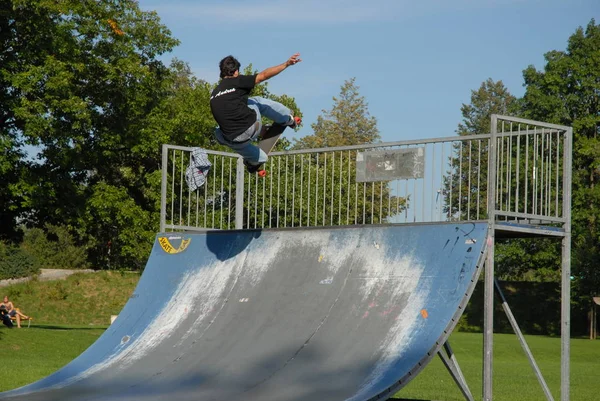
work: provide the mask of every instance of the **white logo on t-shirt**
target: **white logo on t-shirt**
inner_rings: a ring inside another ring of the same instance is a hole
[[[222,95],[234,92],[237,90],[234,88],[230,89],[228,89],[221,91],[220,91],[216,94],[212,96],[211,96],[210,100],[211,100]]]

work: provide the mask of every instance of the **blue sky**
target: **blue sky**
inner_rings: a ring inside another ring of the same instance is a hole
[[[182,43],[171,53],[162,57],[167,63],[173,56],[188,62],[196,76],[211,82],[218,81],[218,61],[231,53],[245,66],[250,63],[259,70],[284,62],[293,53],[300,51],[303,61],[268,81],[271,93],[292,95],[304,114],[304,127],[290,136],[298,138],[313,132],[311,126],[324,109],[330,109],[344,81],[353,77],[367,101],[371,115],[376,116],[383,141],[392,141],[452,136],[461,120],[460,104],[470,102],[470,93],[486,79],[502,80],[514,96],[520,96],[524,93],[522,71],[530,64],[541,70],[544,65],[543,54],[551,50],[565,50],[568,38],[579,26],[585,27],[592,17],[600,23],[600,0],[312,0],[245,0],[139,0],[139,6],[145,10],[156,10],[164,23]]]

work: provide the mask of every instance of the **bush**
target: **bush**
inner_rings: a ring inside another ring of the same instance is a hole
[[[39,268],[52,269],[73,269],[84,268],[88,267],[86,251],[84,247],[77,246],[73,237],[66,226],[56,226],[48,224],[44,230],[37,228],[27,229],[24,236],[23,247],[37,260]]]
[[[35,258],[29,253],[25,249],[5,244],[0,241],[0,279],[9,279],[26,277],[40,273],[39,272],[39,268],[37,267]]]

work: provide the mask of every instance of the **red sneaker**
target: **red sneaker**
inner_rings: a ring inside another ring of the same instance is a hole
[[[291,116],[291,120],[286,125],[292,128],[293,129],[295,129],[302,123],[302,119],[299,117],[295,116]]]

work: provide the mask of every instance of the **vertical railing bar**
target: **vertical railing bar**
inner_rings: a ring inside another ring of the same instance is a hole
[[[300,208],[299,223],[299,227],[302,227],[302,223],[303,205],[303,180],[304,176],[303,171],[303,162],[304,156],[302,153],[300,156],[300,167],[301,171],[300,180]]]
[[[316,162],[316,175],[315,196],[315,222],[314,226],[318,226],[318,208],[319,198],[318,194],[319,184],[319,173],[321,169],[320,170],[319,163],[319,153],[317,153]]]
[[[559,181],[560,159],[560,133],[561,132],[557,131],[556,144],[557,148],[556,153],[556,185],[555,183],[556,188],[555,211],[555,217],[559,217],[559,198],[560,186]]]
[[[408,179],[406,179],[404,180],[405,186],[405,205],[404,222],[408,222],[408,183]]]
[[[431,173],[432,171],[431,178],[431,192],[430,199],[436,193],[435,190],[435,159],[436,161],[435,154],[436,145],[435,143],[431,145],[433,149],[432,152],[432,164]],[[433,205],[433,202],[431,202],[430,214],[431,218],[430,221],[434,221],[435,219],[435,209]]]
[[[339,162],[340,168],[340,172],[338,184],[339,188],[339,198],[338,196],[339,201],[338,216],[338,225],[342,225],[341,209],[342,205],[342,188],[343,184],[342,180],[343,172],[343,154],[341,150],[340,152]]]
[[[383,222],[383,215],[384,217],[383,210],[383,192],[384,194],[383,185],[383,181],[381,181],[380,190],[380,196],[379,194],[380,200],[380,210],[379,223],[382,224]]]
[[[175,194],[175,175],[176,167],[175,169],[176,159],[176,151],[177,150],[173,149],[172,166],[173,166],[172,171],[172,179],[171,200],[171,224],[175,224],[174,220],[174,216]]]
[[[187,196],[187,208],[186,225],[189,226],[191,225],[191,207],[192,195],[189,190],[186,192]],[[191,158],[191,153],[188,153],[190,160]]]
[[[331,201],[330,220],[330,224],[332,227],[333,223],[333,213],[335,201],[334,197],[335,181],[335,152],[332,152],[332,162],[331,189]]]
[[[451,143],[450,146],[449,153],[450,169],[449,173],[450,179],[449,204],[449,208],[448,212],[447,221],[451,221],[453,213],[453,207],[452,203],[453,193],[454,177],[455,163],[453,159],[454,151],[454,143]]]
[[[533,163],[534,167],[533,176],[533,184],[534,188],[533,199],[533,213],[537,215],[538,183],[538,179],[539,175],[538,168],[538,147],[539,143],[538,136],[536,131],[538,126],[534,126],[534,159]]]
[[[462,197],[463,199],[462,190],[463,180],[462,173],[462,169],[463,149],[463,145],[464,145],[462,141],[459,141],[460,145],[459,156],[459,172],[458,179],[459,177],[458,188],[458,217],[459,221],[463,221],[462,214]]]
[[[212,186],[213,195],[212,196],[212,211],[211,228],[215,228],[215,210],[216,190],[216,184],[217,186],[216,177],[216,167],[211,170],[213,171]],[[217,158],[213,158],[214,161]]]
[[[416,206],[418,204],[417,199],[417,182],[416,178],[414,179],[413,180],[413,189],[414,199],[413,204]],[[417,212],[416,208],[417,207],[413,208],[413,222],[416,222],[417,220]]]
[[[396,213],[393,215],[396,216],[400,215],[399,204],[400,206],[400,180],[396,180]]]
[[[521,129],[521,125],[519,122],[517,129],[518,133],[517,140],[517,146],[516,169],[516,187],[515,200],[515,204],[514,208],[516,213],[519,213],[519,201],[520,179],[520,147]]]
[[[551,194],[552,172],[552,163],[551,159],[552,151],[552,131],[548,131],[548,140],[547,138],[548,143],[547,162],[546,164],[547,168],[546,181],[546,215],[551,217],[550,203],[551,205]]]
[[[350,225],[349,215],[350,211],[350,185],[351,177],[350,179],[351,162],[350,164],[351,156],[351,151],[348,151],[348,179],[345,188],[347,188],[347,205],[348,207],[346,208],[347,212],[346,225]]]
[[[289,195],[288,188],[288,183],[289,179],[288,175],[289,167],[289,157],[287,154],[285,157],[285,180],[284,201],[284,223],[283,228],[287,227],[287,207],[288,193]]]
[[[501,177],[501,162],[498,161],[501,160],[500,137],[498,137],[494,140],[496,140],[496,150],[497,148],[496,160],[493,161],[493,163],[496,167],[495,193],[496,202],[495,203],[497,208],[500,203],[500,197],[499,199],[500,194],[499,185],[499,178],[497,177]],[[488,211],[489,214],[493,211]]]
[[[195,192],[195,227],[199,227],[199,193],[201,189],[197,189]]]
[[[273,210],[273,175],[275,174],[269,173],[269,215],[268,219],[269,221],[269,225],[268,223],[269,228],[272,228],[273,224],[273,216],[272,218]],[[269,171],[272,171],[274,167],[274,163],[273,158],[269,158]]]
[[[422,191],[421,195],[422,197],[421,202],[422,200],[421,218],[421,222],[425,222],[425,201],[426,187],[426,178],[428,171],[427,167],[427,163],[424,163],[424,171],[422,183]]]
[[[539,214],[542,215],[544,214],[544,200],[545,190],[544,186],[545,182],[545,161],[544,157],[545,145],[545,128],[542,127],[541,138],[541,154],[540,161],[541,159],[540,168],[540,189],[539,210]]]
[[[477,178],[477,200],[476,215],[476,219],[479,220],[480,218],[480,207],[481,187],[481,183],[480,179],[481,173],[481,140],[478,140],[478,145]],[[486,191],[487,193],[487,188]]]
[[[186,221],[186,225],[189,226],[191,225],[190,221],[191,215],[191,204],[192,194],[191,194],[188,189],[187,194],[188,203]],[[188,153],[190,160],[191,158],[191,153]]]
[[[254,200],[254,228],[256,229],[258,226],[258,197],[259,191],[258,193],[259,187],[259,178],[258,174],[253,174],[255,183]]]
[[[392,191],[392,184],[387,182],[386,187],[388,190],[388,206],[386,218],[386,223],[391,223],[391,217],[393,216],[391,203]]]
[[[366,182],[363,182],[363,215],[362,224],[366,224]]]
[[[296,155],[294,154],[293,162],[292,179],[292,204],[291,223],[291,227],[294,227],[295,215],[295,194],[296,186],[295,188],[296,182]]]
[[[251,212],[251,176],[249,173],[245,173],[244,178],[245,182],[247,177],[248,186],[247,184],[248,189],[247,196],[247,223],[246,228],[251,228],[250,224]]]
[[[525,183],[524,207],[524,213],[529,213],[528,207],[529,185],[529,138],[530,136],[529,131],[529,127],[530,126],[526,125],[525,130],[526,130],[525,139],[526,144],[525,145],[525,175],[524,173]]]
[[[371,207],[371,217],[370,224],[374,224],[374,201],[375,185],[373,181],[372,184],[372,188]]]
[[[311,179],[310,181],[311,175],[311,170],[312,154],[308,154],[308,175],[307,196],[307,226],[310,226],[310,209],[311,185]]]
[[[183,184],[182,186],[183,181],[184,159],[184,154],[183,150],[180,151],[181,157],[180,180],[179,185],[180,189],[179,208],[178,224],[183,224],[185,220],[184,221],[183,212]]]
[[[354,207],[355,205],[354,212],[354,224],[356,225],[358,222],[359,205],[358,204],[358,183],[355,179],[354,188],[355,186],[355,198]],[[356,169],[357,169],[356,165],[356,161],[358,158],[357,156],[359,151],[357,149],[355,156],[355,175],[356,173]]]
[[[324,164],[323,185],[323,199],[322,220],[322,225],[325,226],[326,216],[325,218],[326,206],[326,192],[327,194],[326,188],[327,168],[327,153],[324,153],[324,160],[325,158]]]
[[[500,174],[498,178],[499,180],[499,203],[497,206],[497,210],[504,210],[503,206],[504,202],[504,159],[505,155],[504,151],[505,147],[504,142],[505,144],[505,139],[502,135],[499,139],[501,142],[500,147],[500,151],[499,164],[501,165],[500,170]],[[502,121],[502,133],[504,133],[504,121]]]
[[[510,212],[511,210],[512,198],[511,200],[512,192],[512,136],[508,136],[507,139],[508,143],[507,150],[507,194],[506,211]],[[513,124],[514,123],[510,122],[510,134],[513,130]],[[507,219],[508,221],[508,216]]]

